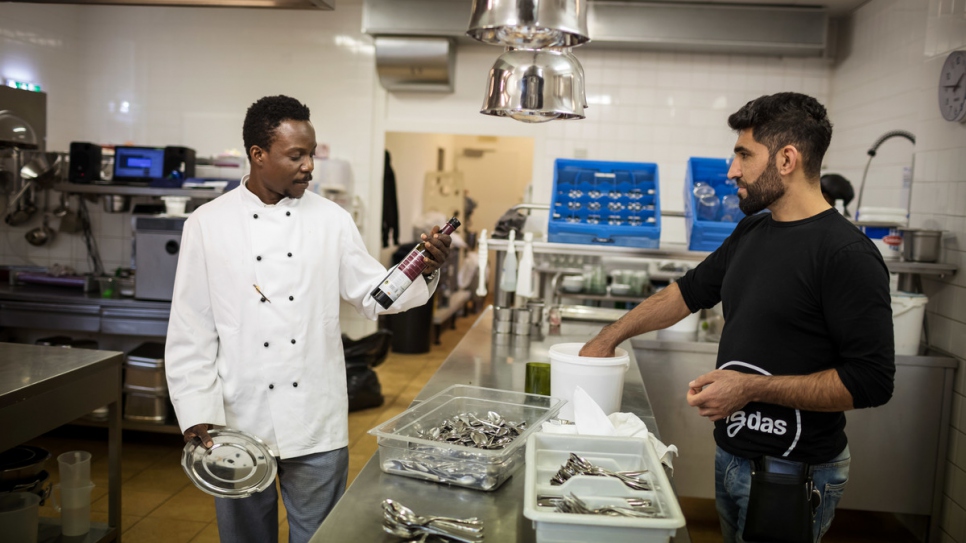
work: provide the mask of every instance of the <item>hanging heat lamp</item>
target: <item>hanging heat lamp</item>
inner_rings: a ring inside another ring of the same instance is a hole
[[[484,43],[506,47],[506,51],[498,58],[489,72],[485,97],[481,113],[489,115],[508,117],[524,122],[536,123],[559,119],[583,119],[586,106],[584,75],[582,67],[570,49],[588,42],[586,0],[474,0],[468,35]]]

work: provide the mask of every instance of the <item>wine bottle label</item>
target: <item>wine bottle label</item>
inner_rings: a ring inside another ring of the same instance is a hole
[[[416,279],[426,267],[426,264],[423,260],[423,252],[417,248],[410,252],[399,265],[397,269],[409,279],[410,283]]]
[[[408,287],[412,284],[413,280],[397,268],[390,272],[379,287],[393,302],[397,300]]]

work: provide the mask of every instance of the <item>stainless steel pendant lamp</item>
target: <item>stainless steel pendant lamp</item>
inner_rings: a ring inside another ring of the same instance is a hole
[[[505,51],[495,62],[489,73],[484,101],[481,114],[506,117],[529,123],[544,122],[556,119],[583,119],[586,100],[583,69],[570,48],[588,42],[586,0],[474,0],[468,35],[482,42],[506,47]]]
[[[587,25],[587,5],[585,1],[575,0],[473,0],[472,14],[467,35],[487,44],[536,49],[553,46],[571,47],[580,45],[589,41]]]

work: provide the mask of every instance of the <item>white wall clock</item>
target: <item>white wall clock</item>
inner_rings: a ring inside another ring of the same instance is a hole
[[[963,122],[966,118],[966,51],[954,51],[947,56],[941,71],[938,92],[939,106],[941,114],[945,120],[953,122]]]

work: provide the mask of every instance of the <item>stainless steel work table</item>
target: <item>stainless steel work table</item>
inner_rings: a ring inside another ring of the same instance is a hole
[[[486,541],[505,543],[526,543],[535,541],[535,533],[530,520],[523,516],[524,475],[522,468],[496,491],[488,492],[437,484],[381,472],[377,452],[368,462],[311,540],[313,543],[358,541],[395,543],[401,539],[383,531],[381,501],[386,498],[397,500],[418,512],[450,516],[477,517],[484,521]],[[491,333],[492,308],[487,308],[415,399],[421,402],[455,383],[516,391],[524,391],[526,361],[549,361],[548,349],[551,345],[569,342],[586,342],[600,330],[601,325],[566,321],[561,325],[560,334],[526,340],[515,340],[507,344],[495,344]],[[654,434],[659,435],[644,385],[629,342],[621,345],[631,355],[631,363],[625,377],[621,411],[637,414]],[[690,542],[686,528],[681,528],[674,543]]]
[[[109,408],[108,440],[109,476],[109,510],[108,525],[94,523],[85,541],[106,542],[120,540],[121,488],[120,454],[121,450],[121,384],[123,353],[80,349],[0,343],[0,429],[0,451],[19,445],[105,405]],[[60,540],[60,525],[45,523],[42,519],[39,541]]]

